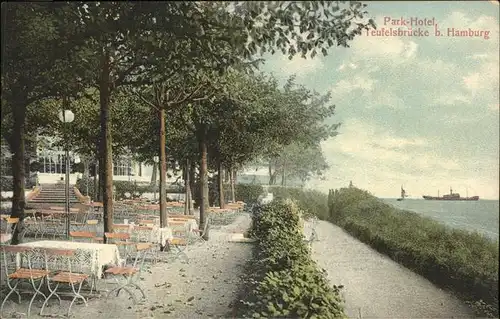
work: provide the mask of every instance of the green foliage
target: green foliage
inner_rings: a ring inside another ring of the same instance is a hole
[[[113,184],[116,190],[115,195],[115,199],[122,199],[134,197],[139,197],[145,193],[155,191],[151,185],[143,185],[130,181],[114,181]],[[128,196],[126,195],[128,192]]]
[[[260,185],[235,184],[235,197],[236,201],[242,201],[248,204],[252,204],[257,203],[259,197],[263,192],[263,187]],[[218,200],[219,196],[218,184],[211,180],[209,183],[209,201],[211,205],[218,206],[219,204]],[[227,184],[224,184],[224,195],[226,204],[231,200],[231,186]],[[194,193],[199,192],[199,185],[196,183]]]
[[[236,201],[242,201],[248,204],[251,204],[256,203],[259,197],[263,192],[263,189],[261,185],[252,185],[240,184],[236,184],[235,187],[235,193]],[[231,194],[228,192],[226,192],[226,194]]]
[[[2,192],[6,192],[14,190],[13,189],[13,182],[12,178],[3,176],[0,178],[1,185],[0,183],[1,190]]]
[[[82,178],[77,180],[75,187],[79,190],[82,195],[87,196],[94,200],[97,198],[95,191],[94,179],[88,176],[84,175]]]
[[[269,204],[258,208],[253,217],[249,235],[256,239],[257,243],[254,253],[254,260],[250,263],[251,271],[246,281],[248,292],[239,309],[241,316],[255,318],[334,318],[345,317],[339,287],[330,287],[325,274],[311,258],[309,248],[305,242],[300,223],[301,212],[292,202],[274,201]]]
[[[491,315],[498,316],[498,283],[499,249],[498,243],[478,234],[451,228],[443,225],[429,218],[423,217],[413,212],[403,211],[384,203],[365,191],[353,187],[331,191],[328,200],[331,220],[348,231],[354,236],[407,267],[419,273],[440,286],[449,288],[474,304],[480,305],[484,315]]]
[[[269,188],[269,192],[273,193],[274,199],[291,199],[295,201],[299,207],[304,213],[304,217],[315,216],[323,220],[327,220],[329,216],[329,211],[327,203],[327,195],[321,192],[313,190],[308,190],[299,188],[295,188],[274,186]]]

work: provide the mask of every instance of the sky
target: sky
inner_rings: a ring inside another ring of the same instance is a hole
[[[385,2],[369,1],[366,9],[377,25],[378,30],[390,28],[397,30],[420,29],[425,36],[391,36],[363,34],[352,41],[349,48],[332,48],[326,57],[319,55],[311,60],[297,57],[290,61],[287,57],[277,54],[267,58],[263,71],[272,73],[283,81],[294,73],[297,77],[297,82],[321,93],[331,92],[337,112],[329,121],[342,123],[337,136],[324,142],[322,148],[331,168],[325,173],[326,180],[311,180],[308,186],[323,191],[347,186],[351,180],[355,186],[369,191],[379,197],[394,198],[399,196],[401,184],[411,198],[447,193],[451,187],[462,195],[477,195],[485,199],[499,199],[499,7],[496,1],[400,2]],[[411,26],[391,25],[391,22],[413,19],[435,22],[429,26]],[[448,30],[483,31],[480,36],[448,36]],[[435,36],[435,29],[441,32],[441,36]]]

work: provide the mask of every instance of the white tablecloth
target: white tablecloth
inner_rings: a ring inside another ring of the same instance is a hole
[[[155,226],[148,226],[153,228],[149,231],[136,230],[135,227],[138,225],[132,225],[130,230],[132,239],[134,240],[145,241],[154,243],[158,243],[165,247],[169,239],[173,238],[173,234],[172,229],[168,227],[162,228]]]
[[[159,243],[163,246],[166,246],[168,241],[173,238],[173,233],[171,228],[166,227],[164,228],[158,228],[157,236],[156,238],[158,242]]]
[[[92,256],[91,260],[85,261],[79,261],[82,262],[91,262],[91,275],[96,276],[96,278],[101,278],[104,265],[120,265],[120,256],[117,245],[111,244],[86,243],[82,242],[58,241],[44,240],[46,241],[38,241],[21,244],[18,246],[22,246],[36,248],[73,249],[78,249],[90,251],[92,252],[91,256]]]
[[[0,236],[0,243],[4,243],[9,241],[12,237],[13,236],[9,233],[1,233]]]

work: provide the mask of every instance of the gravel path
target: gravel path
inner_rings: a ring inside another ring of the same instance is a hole
[[[460,301],[449,293],[440,289],[424,278],[401,266],[389,258],[381,254],[354,238],[337,226],[327,222],[321,221],[316,226],[319,241],[313,243],[313,259],[328,272],[328,277],[331,283],[337,285],[344,285],[343,293],[345,297],[347,315],[352,318],[473,318],[471,311]],[[310,234],[311,224],[306,222],[305,229],[306,237]]]
[[[246,262],[251,256],[251,245],[243,243],[233,243],[228,241],[234,232],[244,232],[250,224],[250,218],[248,214],[241,214],[232,224],[210,230],[210,239],[206,244],[189,247],[187,251],[190,261],[188,265],[180,259],[169,263],[160,262],[151,268],[151,273],[143,273],[143,279],[139,284],[144,288],[148,298],[145,303],[133,306],[126,293],[121,293],[119,297],[111,296],[107,302],[104,298],[89,300],[87,308],[82,305],[73,305],[73,318],[82,319],[107,319],[177,318],[226,318],[230,317],[231,310],[229,306],[237,297],[241,275]],[[62,313],[57,305],[46,309],[47,313]],[[33,306],[31,318],[42,318],[36,314],[41,307]],[[27,312],[27,303],[23,301],[21,307],[16,307],[18,312]],[[13,303],[9,303],[9,307],[6,306],[7,313],[12,310]],[[69,303],[63,300],[63,308],[67,309]]]

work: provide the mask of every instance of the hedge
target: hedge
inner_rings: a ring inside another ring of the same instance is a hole
[[[305,212],[305,217],[312,216],[316,216],[320,219],[324,220],[328,220],[329,216],[328,200],[328,196],[323,193],[318,191],[299,188],[287,188],[278,186],[274,186],[269,188],[269,192],[272,192],[275,199],[286,199],[290,198],[297,202],[297,204],[301,210]]]
[[[499,243],[479,234],[456,229],[446,226],[430,218],[424,217],[414,212],[404,211],[385,203],[368,192],[354,187],[330,191],[328,195],[314,191],[290,188],[273,187],[274,198],[288,198],[296,200],[299,204],[300,208],[321,219],[328,220],[343,228],[356,238],[411,270],[423,276],[442,288],[449,289],[458,295],[476,311],[479,316],[498,317],[498,285]]]
[[[343,228],[355,237],[408,268],[420,274],[443,288],[449,288],[474,307],[480,316],[498,317],[498,280],[499,250],[498,242],[493,241],[479,234],[451,228],[441,224],[429,218],[423,217],[414,212],[404,211],[387,204],[365,191],[355,188],[344,188],[339,190],[331,191],[329,197],[330,220]]]
[[[244,299],[240,300],[236,316],[247,318],[345,318],[343,303],[340,293],[340,287],[329,286],[324,270],[320,270],[317,265],[312,259],[308,245],[304,242],[304,238],[300,223],[301,210],[291,201],[273,201],[272,203],[254,208],[252,222],[249,235],[257,240],[247,276],[244,280],[245,286]]]

